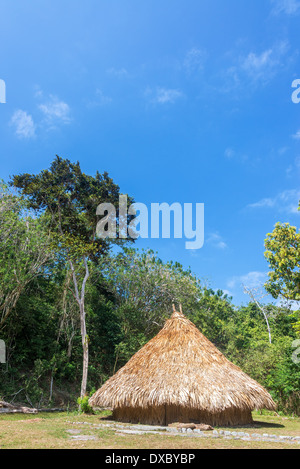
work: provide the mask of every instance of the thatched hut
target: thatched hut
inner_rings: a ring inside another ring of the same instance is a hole
[[[240,368],[233,364],[199,331],[196,326],[181,313],[175,311],[171,318],[167,320],[162,330],[140,350],[90,398],[89,403],[92,407],[112,407],[115,420],[126,422],[165,425],[175,422],[192,423],[204,423],[212,425],[244,425],[252,422],[251,410],[264,408],[275,411],[275,404],[267,391],[259,384],[243,372]]]

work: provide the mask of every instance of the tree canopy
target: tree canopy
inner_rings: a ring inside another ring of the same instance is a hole
[[[48,222],[53,247],[59,256],[63,256],[70,267],[73,281],[73,289],[72,293],[79,307],[83,353],[83,370],[81,392],[81,398],[85,396],[87,385],[89,350],[89,338],[86,326],[86,317],[85,298],[87,282],[90,276],[90,268],[89,263],[95,263],[109,250],[112,240],[96,237],[97,218],[96,214],[98,205],[104,202],[118,206],[119,198],[119,186],[115,184],[106,172],[102,175],[97,171],[95,176],[86,175],[81,169],[79,162],[73,163],[69,160],[56,156],[49,169],[43,170],[37,175],[27,173],[13,176],[10,184],[20,190],[30,208],[43,215]],[[128,205],[132,202],[132,198],[128,198]],[[117,242],[127,242],[117,238]]]
[[[25,211],[26,207],[23,199],[16,195],[12,194],[4,184],[0,184],[0,216],[1,220],[0,229],[0,330],[4,325],[9,315],[16,305],[21,294],[30,282],[36,277],[41,274],[43,268],[53,255],[50,248],[50,241],[45,222],[44,217],[35,218],[32,213]]]
[[[270,269],[268,282],[265,285],[266,290],[275,298],[281,296],[288,300],[300,300],[300,232],[297,232],[297,228],[286,224],[277,223],[273,232],[268,234],[265,243],[266,251],[265,256],[269,263]]]

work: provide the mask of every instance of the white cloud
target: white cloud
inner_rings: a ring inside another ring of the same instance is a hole
[[[278,70],[282,65],[282,61],[288,50],[289,46],[288,41],[283,41],[260,53],[250,52],[245,58],[241,60],[241,68],[248,76],[250,79],[255,81],[260,80],[267,82],[276,74]]]
[[[276,302],[276,306],[281,307],[289,308],[292,311],[296,311],[300,310],[300,301],[290,300],[279,298]]]
[[[171,89],[159,88],[157,91],[156,98],[156,102],[161,104],[170,103],[174,103],[177,99],[182,97],[182,92],[176,89]]]
[[[231,66],[230,65],[223,74],[223,78],[224,84],[221,88],[223,92],[231,92],[236,90],[243,89],[247,86],[249,90],[259,85],[264,85],[270,82],[277,74],[281,70],[294,59],[288,55],[289,45],[288,41],[282,41],[274,44],[272,46],[261,51],[251,51],[246,54],[240,55]],[[231,52],[232,56],[236,57],[239,54]]]
[[[25,111],[21,110],[16,110],[18,111],[15,111],[11,119],[10,124],[15,128],[15,132],[18,137],[21,138],[29,139],[35,137],[35,125],[32,116]]]
[[[275,206],[276,202],[276,198],[264,198],[257,202],[252,204],[249,204],[248,207],[251,208],[255,209],[256,208],[271,208]]]
[[[299,172],[300,168],[300,156],[299,156],[295,158],[294,163],[289,165],[286,170],[286,176],[289,177],[293,176]]]
[[[297,0],[271,0],[274,5],[272,12],[272,13],[277,15],[283,13],[290,16],[297,14],[300,10],[300,2]]]
[[[282,212],[293,214],[299,214],[298,208],[299,204],[300,196],[300,189],[293,189],[291,190],[287,190],[280,193],[273,197],[264,198],[257,202],[248,205],[247,207],[251,209],[265,209],[271,208],[276,210]]]
[[[50,95],[48,101],[44,103],[39,105],[38,107],[44,115],[46,123],[51,127],[55,127],[57,124],[61,123],[66,124],[70,123],[71,119],[70,114],[70,109],[69,105],[65,102],[60,100],[54,95]]]
[[[206,50],[197,48],[191,48],[187,53],[184,60],[183,65],[188,74],[196,73],[203,70],[204,68],[205,62],[207,58],[207,54]]]
[[[220,249],[226,249],[227,247],[227,245],[222,238],[218,233],[213,233],[209,235],[206,241],[207,243],[212,245],[214,247]]]
[[[109,104],[113,101],[110,97],[105,95],[100,89],[96,89],[95,95],[93,99],[87,101],[86,104],[88,108],[99,107],[105,106]]]
[[[232,148],[227,148],[224,153],[226,158],[231,159],[235,156],[236,153],[235,152]]]
[[[146,89],[145,95],[150,97],[152,103],[164,105],[165,104],[174,104],[176,101],[184,96],[182,92],[180,90],[176,89],[158,88],[154,91],[148,88]]]
[[[297,140],[300,140],[300,130],[298,130],[292,137]]]
[[[42,99],[44,95],[43,91],[40,87],[39,85],[35,85],[34,88],[34,97],[38,99]]]
[[[223,293],[229,297],[232,297],[233,295],[230,291],[226,289],[222,289]]]
[[[290,148],[286,147],[281,147],[280,149],[279,147],[278,153],[280,156],[284,155],[288,150]]]
[[[121,78],[122,77],[127,77],[129,75],[127,70],[124,67],[122,68],[117,69],[117,68],[112,67],[106,70],[106,72],[110,75]]]
[[[47,129],[56,128],[57,125],[62,124],[67,124],[71,122],[71,114],[69,105],[52,94],[47,98],[37,84],[35,87],[34,97],[41,103],[37,105],[37,107],[41,113],[38,118],[33,119],[32,115],[27,112],[20,109],[15,111],[10,121],[10,125],[14,127],[16,135],[20,138],[29,139],[36,136],[36,130],[45,128]]]
[[[235,276],[228,280],[227,285],[228,288],[233,289],[237,287],[242,287],[243,285],[249,288],[255,288],[260,287],[266,282],[267,278],[267,273],[263,272],[255,271],[239,276]]]
[[[286,175],[288,178],[292,176],[293,172],[293,165],[289,165],[286,169],[285,171]]]
[[[265,68],[270,66],[272,63],[272,56],[273,52],[272,49],[270,49],[263,52],[259,55],[252,52],[244,59],[242,63],[242,67],[246,72],[250,74],[254,73],[256,75],[261,73]]]
[[[227,147],[224,153],[224,155],[228,160],[237,161],[241,163],[245,163],[249,162],[249,158],[248,155],[245,154],[237,151],[231,147]],[[251,161],[252,165],[256,160],[253,158]]]

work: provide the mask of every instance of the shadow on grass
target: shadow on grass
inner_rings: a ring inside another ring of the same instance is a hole
[[[255,428],[283,428],[286,427],[282,424],[271,422],[253,421],[253,424],[250,426],[253,426]]]
[[[105,420],[112,421],[116,420],[113,417],[113,416],[112,412],[108,411],[104,411],[103,413],[103,411],[99,413],[97,412],[94,413],[99,416],[100,420]]]

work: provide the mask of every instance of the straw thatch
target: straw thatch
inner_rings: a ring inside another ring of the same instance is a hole
[[[174,422],[185,422],[206,423],[212,425],[238,425],[250,423],[252,419],[251,410],[264,408],[275,411],[275,404],[267,391],[226,358],[182,313],[174,312],[161,331],[130,359],[128,363],[113,376],[90,398],[89,403],[92,407],[112,407],[115,420],[128,422],[167,425]]]

